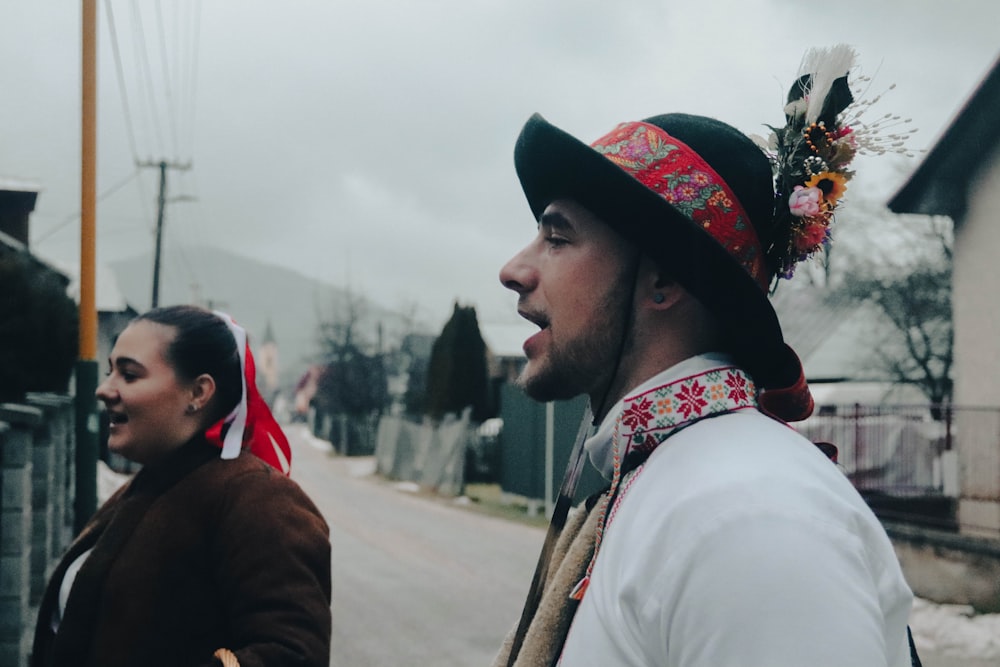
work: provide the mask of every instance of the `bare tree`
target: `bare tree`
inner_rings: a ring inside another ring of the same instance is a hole
[[[376,340],[374,344],[365,339],[359,329],[364,318],[365,306],[361,298],[348,293],[344,302],[331,318],[321,321],[319,328],[319,341],[321,352],[321,369],[313,402],[319,414],[338,422],[338,432],[321,434],[339,442],[342,452],[357,451],[360,444],[367,450],[371,426],[388,404],[388,385],[382,350],[381,332],[376,326]]]
[[[904,216],[908,231],[883,247],[883,262],[855,263],[855,270],[847,273],[844,286],[854,299],[870,301],[879,308],[891,325],[890,335],[884,340],[872,342],[885,370],[898,382],[912,384],[920,388],[930,402],[937,406],[951,401],[953,386],[951,375],[954,343],[951,299],[952,231],[949,219],[938,217]]]

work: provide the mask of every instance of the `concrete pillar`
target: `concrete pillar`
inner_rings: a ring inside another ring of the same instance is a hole
[[[32,429],[31,455],[32,465],[31,494],[32,517],[31,536],[31,557],[30,603],[35,606],[40,601],[47,579],[52,550],[53,509],[50,501],[53,466],[53,451],[48,425],[45,420],[43,410],[37,407],[24,405],[4,404],[0,413],[0,418],[10,423],[27,426]]]
[[[66,395],[29,393],[26,399],[26,404],[42,409],[52,451],[52,469],[49,502],[52,512],[52,532],[49,556],[50,563],[56,563],[73,537],[73,490],[70,483],[72,479],[74,452],[72,445],[74,438],[74,408],[72,398]]]

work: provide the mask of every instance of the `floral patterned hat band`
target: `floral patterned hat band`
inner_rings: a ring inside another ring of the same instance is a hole
[[[759,240],[747,213],[725,180],[691,148],[659,127],[645,122],[621,123],[609,133],[593,142],[591,147],[654,192],[713,237],[754,279],[766,291],[770,277],[766,268]]]

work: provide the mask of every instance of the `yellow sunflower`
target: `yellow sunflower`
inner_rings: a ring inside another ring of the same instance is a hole
[[[837,202],[846,190],[848,178],[844,175],[839,173],[826,171],[814,175],[805,183],[805,187],[818,187],[823,193],[823,198],[831,207],[836,205]]]

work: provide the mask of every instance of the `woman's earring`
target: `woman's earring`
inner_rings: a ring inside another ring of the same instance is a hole
[[[664,303],[665,299],[665,298],[664,294],[660,293],[654,293],[653,298],[654,303],[660,304]]]
[[[198,411],[199,407],[197,404],[192,403],[187,406],[186,412],[189,414],[193,414]]]

